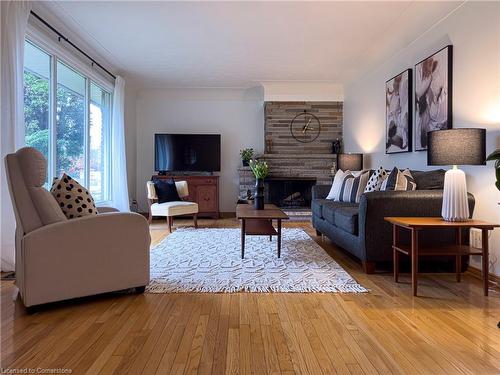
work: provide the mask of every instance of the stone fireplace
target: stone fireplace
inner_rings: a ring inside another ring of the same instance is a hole
[[[282,207],[310,207],[311,193],[311,187],[315,184],[331,184],[332,178],[332,168],[337,156],[332,153],[332,142],[338,138],[342,138],[343,102],[265,102],[265,153],[258,158],[267,161],[270,167],[270,174],[266,182],[266,200]],[[319,138],[310,143],[301,143],[294,139],[290,133],[290,124],[293,118],[305,110],[319,117],[321,124],[321,132]],[[241,197],[246,196],[247,189],[253,193],[255,181],[249,167],[243,167],[238,170],[239,174],[239,192]]]

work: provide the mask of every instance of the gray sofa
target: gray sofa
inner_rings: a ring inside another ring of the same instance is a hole
[[[392,268],[392,226],[383,219],[388,216],[441,216],[442,196],[442,186],[444,179],[444,170],[429,172],[411,171],[417,183],[417,191],[379,191],[362,194],[359,204],[333,201],[325,199],[330,189],[330,185],[314,185],[312,192],[312,223],[318,235],[322,234],[326,236],[335,244],[341,247],[362,261],[364,272],[373,273],[376,267]],[[421,232],[419,239],[421,245],[452,242],[456,239],[454,230],[427,230]],[[421,266],[422,271],[427,269],[452,271],[454,266],[454,261],[449,257],[443,257],[427,264],[425,257],[421,261]],[[469,206],[471,217],[474,209],[474,197],[469,193]],[[401,235],[401,241],[409,242],[409,237],[405,230]],[[463,244],[468,242],[468,231],[463,231]],[[468,267],[468,257],[463,258],[463,271]],[[425,180],[426,176],[430,176],[432,183]],[[419,190],[419,178],[420,184],[426,190]]]

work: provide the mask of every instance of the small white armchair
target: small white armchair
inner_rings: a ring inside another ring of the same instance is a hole
[[[199,211],[198,204],[194,202],[183,200],[189,196],[188,185],[186,181],[177,181],[175,182],[178,194],[182,201],[175,201],[160,203],[158,203],[158,197],[156,191],[155,186],[153,181],[147,181],[147,190],[149,209],[149,223],[151,223],[153,216],[160,216],[167,217],[169,232],[172,232],[173,218],[174,216],[185,215],[193,215],[195,229],[197,226],[197,216]]]

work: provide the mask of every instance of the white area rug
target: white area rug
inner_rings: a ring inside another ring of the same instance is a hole
[[[208,229],[180,228],[151,249],[151,283],[146,290],[150,293],[189,292],[346,292],[354,293],[368,292],[360,285],[315,242],[302,229],[283,229],[281,259],[277,258],[276,236],[271,243],[268,236],[246,236],[245,259],[241,259],[240,229]]]

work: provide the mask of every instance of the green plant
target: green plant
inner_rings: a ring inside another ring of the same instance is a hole
[[[247,161],[247,162],[251,160],[254,154],[254,152],[253,148],[247,148],[240,150],[240,155],[243,161]]]
[[[495,184],[498,190],[500,190],[500,149],[497,149],[497,150],[491,153],[487,158],[488,161],[492,161],[495,160],[496,179],[496,183]]]
[[[267,163],[268,162],[257,160],[250,160],[249,164],[252,171],[256,179],[263,179],[268,176],[269,172],[269,167]]]

